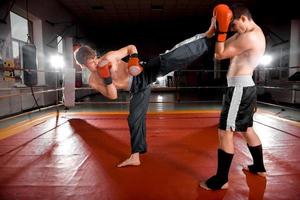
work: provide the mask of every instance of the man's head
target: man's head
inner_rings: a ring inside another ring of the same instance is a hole
[[[246,31],[247,29],[248,24],[252,21],[252,16],[249,10],[249,9],[244,6],[239,4],[234,4],[236,5],[231,6],[231,10],[233,11],[233,17],[232,28],[233,30],[241,33]]]
[[[86,67],[91,71],[92,71],[96,70],[97,64],[96,56],[96,52],[91,48],[88,46],[83,46],[79,48],[74,52],[74,56],[76,63],[82,67]]]

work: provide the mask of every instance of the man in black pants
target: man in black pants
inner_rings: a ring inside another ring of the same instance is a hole
[[[136,166],[140,165],[139,155],[147,151],[146,136],[146,115],[150,94],[150,84],[156,81],[157,76],[163,76],[174,70],[178,70],[188,65],[204,54],[209,50],[210,38],[214,33],[214,27],[210,26],[209,30],[205,33],[199,34],[178,44],[172,49],[148,61],[147,63],[139,61],[137,48],[132,44],[118,50],[109,52],[99,58],[97,58],[94,50],[87,46],[83,46],[74,52],[74,56],[77,63],[82,67],[87,67],[91,73],[89,79],[89,85],[93,88],[97,90],[103,95],[110,99],[117,99],[117,89],[122,89],[130,92],[130,101],[128,121],[131,138],[131,156],[117,167],[132,166]],[[128,64],[121,59],[129,55]]]
[[[244,137],[253,159],[253,165],[245,166],[243,169],[264,177],[267,175],[263,160],[263,154],[261,141],[253,128],[253,117],[256,100],[256,89],[254,81],[252,79],[253,72],[264,54],[266,45],[265,37],[260,27],[254,21],[250,12],[246,7],[239,5],[234,5],[231,9],[226,5],[222,4],[215,7],[214,12],[214,16],[211,24],[218,23],[217,37],[217,41],[215,45],[215,58],[219,60],[230,58],[230,63],[227,74],[227,86],[221,114],[218,132],[219,140],[219,147],[217,151],[218,158],[217,173],[206,180],[201,182],[200,186],[208,190],[228,189],[228,176],[231,164],[234,154],[234,148],[233,137],[234,133],[241,133]],[[228,39],[226,34],[230,26],[236,33]]]

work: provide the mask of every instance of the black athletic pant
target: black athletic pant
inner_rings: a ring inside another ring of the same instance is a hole
[[[166,53],[160,55],[150,60],[145,64],[143,64],[144,70],[142,73],[135,77],[133,77],[132,83],[130,91],[130,102],[129,109],[128,124],[130,129],[131,141],[131,145],[132,153],[137,153],[135,152],[144,153],[147,151],[146,136],[146,113],[148,109],[149,100],[151,91],[150,90],[150,84],[156,81],[157,76],[163,76],[167,74],[172,71],[181,69],[187,66],[198,58],[203,55],[209,50],[210,42],[207,38],[200,34],[195,36],[182,42],[177,45],[172,49]]]

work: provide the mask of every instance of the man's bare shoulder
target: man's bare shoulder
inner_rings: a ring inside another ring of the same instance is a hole
[[[256,43],[260,40],[261,36],[261,35],[257,29],[252,29],[254,30],[248,31],[246,32],[237,36],[237,40],[239,40],[239,41],[244,43],[250,46],[255,45],[256,45]]]
[[[119,57],[119,55],[118,51],[110,51],[101,56],[100,60],[105,60],[110,61],[114,60]]]
[[[262,30],[261,31],[260,27],[256,26],[258,27],[256,28],[250,32],[249,32],[248,37],[249,43],[250,41],[253,45],[257,46],[257,45],[265,40],[265,37]]]

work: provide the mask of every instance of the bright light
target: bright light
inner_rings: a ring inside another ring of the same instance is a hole
[[[52,67],[56,68],[60,68],[64,67],[64,63],[65,64],[62,56],[60,55],[54,55],[50,57],[50,62]]]
[[[266,54],[266,55],[263,56],[260,61],[260,64],[265,66],[270,64],[271,63],[273,58],[272,57],[272,56]]]
[[[163,96],[159,95],[157,97],[158,102],[162,102],[163,100]]]
[[[161,77],[157,77],[158,82],[159,81],[163,81],[164,79],[164,77],[160,76]]]

